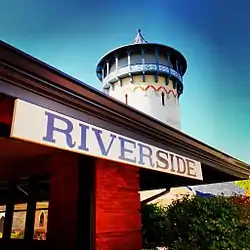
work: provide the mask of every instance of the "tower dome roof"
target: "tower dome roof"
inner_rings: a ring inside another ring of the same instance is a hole
[[[180,52],[173,48],[169,46],[162,44],[153,43],[146,41],[144,37],[142,36],[141,31],[142,30],[138,29],[137,34],[133,42],[133,43],[126,45],[121,46],[114,49],[108,52],[103,56],[99,59],[99,61],[97,65],[97,69],[107,61],[113,58],[118,54],[123,52],[136,50],[137,49],[142,48],[146,50],[149,49],[153,49],[157,47],[159,51],[168,52],[179,60],[183,67],[182,74],[181,73],[182,77],[185,73],[187,68],[187,62],[184,56]]]

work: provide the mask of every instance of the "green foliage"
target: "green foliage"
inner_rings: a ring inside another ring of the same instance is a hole
[[[164,245],[164,239],[166,238],[167,234],[167,229],[168,229],[166,217],[166,209],[163,207],[159,206],[155,204],[149,204],[147,205],[143,205],[142,208],[142,230],[143,238],[144,240],[143,245],[145,249],[154,249],[158,246]]]
[[[157,246],[167,246],[171,249],[178,250],[185,250],[189,249],[196,250],[236,250],[240,249],[250,250],[250,216],[249,209],[247,214],[241,205],[232,201],[232,198],[216,196],[209,198],[195,196],[191,199],[186,197],[182,200],[177,200],[167,209],[161,209],[160,217],[161,224],[165,227],[157,226],[151,222],[151,227],[157,227],[156,231],[150,228],[149,231],[151,231],[154,236],[154,242],[153,247]],[[144,232],[148,230],[147,225],[145,222],[145,217],[153,219],[155,217],[150,214],[159,214],[159,212],[154,212],[153,209],[157,210],[156,205],[150,205],[151,210],[144,208],[143,212],[147,210],[148,214],[143,214],[144,238],[145,246],[150,245],[149,242],[152,239]],[[155,242],[158,240],[156,236],[158,232],[161,241]],[[164,229],[164,232],[159,231]]]

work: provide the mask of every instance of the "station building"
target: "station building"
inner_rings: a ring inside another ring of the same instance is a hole
[[[0,46],[0,249],[64,249],[141,250],[142,243],[140,205],[139,191],[193,185],[248,179],[250,175],[250,170],[248,165],[181,132],[180,115],[180,97],[184,89],[183,79],[187,68],[187,61],[180,52],[165,45],[150,43],[145,40],[139,30],[133,43],[108,52],[98,63],[96,73],[103,86],[103,93],[1,41]]]

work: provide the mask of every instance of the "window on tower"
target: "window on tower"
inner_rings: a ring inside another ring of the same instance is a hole
[[[125,102],[127,106],[128,103],[128,96],[126,92],[125,97]]]
[[[161,94],[161,101],[163,106],[165,106],[165,95],[163,91]]]
[[[142,81],[145,82],[146,82],[146,78],[145,74],[142,74]]]

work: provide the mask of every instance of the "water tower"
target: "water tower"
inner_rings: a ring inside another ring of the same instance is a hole
[[[160,44],[150,43],[145,40],[142,35],[139,29],[137,35],[133,43],[128,45],[117,48],[109,52],[101,58],[97,66],[97,75],[103,85],[103,91],[109,95],[147,114],[152,117],[177,129],[180,129],[179,98],[183,91],[183,76],[186,72],[187,66],[186,60],[182,54],[173,48]]]

